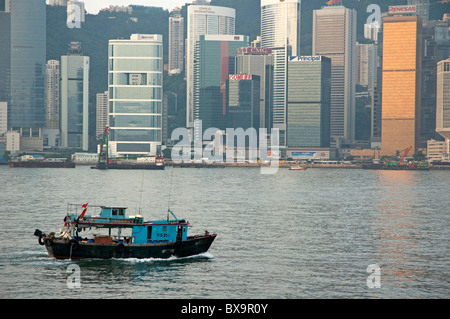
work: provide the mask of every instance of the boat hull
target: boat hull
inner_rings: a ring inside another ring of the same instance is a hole
[[[77,242],[57,239],[48,239],[44,238],[44,244],[49,255],[57,259],[88,259],[135,258],[139,259],[154,258],[166,259],[172,257],[186,257],[200,254],[208,251],[216,236],[216,234],[208,235],[190,237],[185,241],[162,243],[136,244],[122,244],[118,243],[106,244],[99,244],[80,241]]]
[[[75,168],[75,163],[71,162],[60,162],[56,161],[54,162],[50,161],[46,162],[38,161],[27,161],[29,162],[23,161],[24,162],[18,161],[12,161],[8,163],[11,168]]]

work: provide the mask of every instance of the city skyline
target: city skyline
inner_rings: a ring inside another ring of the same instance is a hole
[[[85,6],[86,11],[90,14],[96,14],[102,9],[107,8],[110,6],[120,6],[139,5],[148,6],[161,7],[165,9],[170,11],[176,7],[181,7],[187,3],[191,3],[193,1],[175,0],[84,0]],[[48,4],[49,0],[47,0]]]

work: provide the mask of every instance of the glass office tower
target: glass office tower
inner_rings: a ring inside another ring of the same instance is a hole
[[[141,156],[156,155],[160,150],[162,142],[163,59],[163,40],[162,35],[141,34],[132,34],[129,40],[109,40],[109,100],[110,154],[118,156]]]
[[[194,120],[202,120],[202,124],[203,130],[210,128],[226,129],[227,125],[226,121],[227,95],[226,84],[230,74],[234,74],[236,50],[241,47],[248,46],[250,37],[241,35],[201,35],[195,55],[197,62],[194,69],[194,94],[193,98],[194,104]],[[195,132],[196,134],[201,132]]]
[[[9,128],[41,128],[45,127],[46,98],[45,93],[46,71],[46,0],[6,0],[6,8],[10,7],[11,17],[11,38],[10,98],[8,117],[9,117],[8,124]]]
[[[231,8],[206,5],[190,5],[188,8],[187,35],[186,46],[186,73],[187,85],[186,110],[187,114],[186,125],[189,128],[193,128],[195,119],[194,110],[194,78],[195,76],[194,71],[198,62],[195,57],[195,52],[197,48],[200,35],[235,35],[235,20],[236,14],[235,9]]]
[[[300,56],[290,58],[288,80],[288,136],[287,134],[288,147],[330,147],[330,109],[331,87],[331,59],[321,56]]]
[[[382,80],[383,84],[382,99],[382,155],[394,155],[412,145],[411,155],[416,151],[420,143],[420,115],[421,93],[422,47],[422,22],[420,17],[414,16],[394,16],[383,18],[383,53]]]
[[[89,147],[89,79],[90,61],[89,57],[82,55],[80,42],[71,42],[68,54],[61,57],[61,143],[62,147],[69,148],[80,149],[87,151]]]
[[[261,48],[271,48],[273,56],[273,104],[272,113],[273,127],[280,130],[280,145],[286,145],[287,101],[287,70],[288,58],[291,56],[296,56],[300,54],[300,34],[301,0],[261,0]]]

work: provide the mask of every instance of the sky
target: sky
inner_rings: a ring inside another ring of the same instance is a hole
[[[171,10],[177,6],[181,8],[185,3],[192,3],[191,0],[134,0],[82,0],[85,4],[85,8],[88,13],[94,14],[98,13],[100,9],[108,7],[111,5],[118,5],[122,6],[133,5],[140,5],[162,7],[165,9]]]

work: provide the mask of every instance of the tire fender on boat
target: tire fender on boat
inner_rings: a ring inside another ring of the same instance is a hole
[[[53,239],[49,237],[46,237],[44,240],[45,247],[46,246],[52,246],[53,242]]]
[[[45,244],[43,240],[42,241],[42,236],[39,236],[38,238],[38,242],[40,245],[44,245]]]

